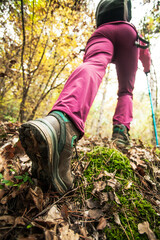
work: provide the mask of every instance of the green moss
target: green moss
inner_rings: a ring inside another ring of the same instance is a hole
[[[105,231],[107,238],[111,240],[114,239],[122,240],[129,239],[142,239],[147,240],[147,234],[140,235],[138,231],[138,224],[143,222],[148,221],[152,230],[156,235],[157,239],[160,239],[160,233],[159,229],[160,225],[160,219],[150,203],[144,199],[139,188],[140,181],[135,174],[131,167],[129,159],[119,151],[114,149],[110,149],[103,147],[96,147],[90,152],[86,154],[85,161],[89,162],[88,168],[84,171],[83,176],[87,181],[88,183],[84,189],[83,185],[83,190],[85,193],[86,198],[92,197],[93,183],[100,180],[95,180],[101,172],[106,171],[110,173],[116,172],[115,175],[116,180],[120,183],[121,187],[116,190],[116,194],[118,197],[121,204],[118,204],[114,201],[109,203],[113,205],[113,211],[118,213],[122,225],[117,225],[112,214],[106,216],[107,220],[110,224],[110,228],[106,226]],[[113,191],[111,187],[107,186],[103,192]],[[132,186],[128,189],[126,187],[128,182],[132,182]],[[102,180],[107,181],[108,177],[103,176]],[[103,211],[103,205],[102,208]]]
[[[156,153],[159,158],[160,156],[160,148],[156,148],[155,153]]]
[[[86,172],[85,173],[86,177],[91,176],[92,176],[93,173],[96,176],[98,176],[101,171],[104,170],[109,171],[107,172],[113,173],[116,169],[116,175],[120,177],[122,176],[123,178],[132,177],[133,179],[133,175],[134,175],[130,165],[129,159],[124,155],[120,152],[114,149],[109,149],[101,147],[96,147],[93,151],[86,154],[87,160],[88,161],[90,161],[90,165]]]

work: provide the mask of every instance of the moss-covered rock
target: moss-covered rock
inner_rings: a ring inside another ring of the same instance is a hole
[[[135,170],[133,170],[130,164],[130,160],[123,154],[119,151],[115,149],[111,149],[104,147],[95,147],[93,150],[85,155],[84,162],[88,164],[83,173],[82,178],[83,183],[82,184],[84,194],[88,200],[90,198],[99,202],[99,207],[103,212],[104,216],[107,221],[107,225],[103,231],[105,231],[107,238],[111,240],[114,239],[122,240],[129,239],[148,239],[146,234],[141,235],[138,230],[138,224],[143,222],[148,221],[151,229],[158,239],[160,239],[160,218],[151,203],[153,201],[149,197],[149,193],[150,189],[146,187],[142,184],[143,178],[141,177],[139,178]],[[104,182],[105,187],[100,189],[95,187],[95,183],[98,183],[99,181]],[[103,192],[108,193],[108,201],[102,201],[101,196]],[[110,198],[110,192],[114,193],[113,195],[118,197],[118,202],[116,198]],[[115,212],[120,221],[118,223],[115,219]],[[112,182],[114,184],[107,184]]]

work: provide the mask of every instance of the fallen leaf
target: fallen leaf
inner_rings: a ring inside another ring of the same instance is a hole
[[[45,221],[55,222],[54,221],[59,219],[63,220],[62,216],[60,212],[57,208],[56,206],[53,206],[48,212],[46,216],[44,218]]]
[[[97,176],[96,180],[97,178],[97,180],[103,178],[105,176],[104,172],[99,172],[101,173]]]
[[[155,183],[151,180],[149,175],[145,175],[147,176],[144,176],[144,178],[149,184],[152,190],[156,190],[156,183]]]
[[[30,158],[25,154],[26,155],[23,155],[19,156],[21,163],[22,167],[23,165],[26,166],[26,165],[30,166],[31,164]]]
[[[90,198],[90,199],[85,200],[86,203],[88,208],[92,209],[95,208],[99,207],[99,203],[98,202],[93,200],[93,199]]]
[[[141,160],[139,154],[137,153],[138,149],[134,149],[134,153],[132,150],[132,155],[130,150],[130,152],[131,156],[130,154],[130,160],[136,164],[138,166],[140,166],[144,168],[147,168],[147,166],[145,162],[146,161]],[[143,159],[145,159],[144,157]]]
[[[141,166],[137,166],[137,170],[140,175],[144,177],[145,176],[145,172],[143,168]]]
[[[56,234],[54,230],[46,230],[45,233],[45,240],[58,240],[58,236],[57,238]]]
[[[109,198],[108,197],[108,193],[106,192],[100,192],[99,194],[100,202],[101,206],[104,202],[108,202]]]
[[[25,153],[24,150],[24,148],[23,148],[19,139],[20,138],[18,138],[14,145],[15,149],[15,154]]]
[[[4,157],[0,154],[0,172],[1,174],[6,166],[6,161]]]
[[[79,234],[76,233],[76,235],[73,230],[69,229],[69,225],[66,225],[60,228],[59,229],[60,235],[60,239],[63,240],[79,240]]]
[[[134,162],[130,161],[130,164],[133,170],[136,170],[137,168],[137,166]]]
[[[97,230],[102,230],[107,226],[107,222],[105,218],[103,217],[101,218],[100,218],[97,228]]]
[[[158,200],[156,200],[156,204],[160,207],[160,201]]]
[[[115,201],[117,204],[121,204],[118,197],[117,196],[115,192],[113,192],[115,200]]]
[[[0,226],[13,225],[14,225],[15,221],[15,218],[13,216],[7,215],[2,215],[4,216],[0,216]]]
[[[0,189],[0,200],[1,200],[6,192],[4,189]]]
[[[81,232],[82,236],[84,236],[86,240],[88,233],[86,227],[81,227],[80,230],[80,234]]]
[[[23,225],[24,226],[26,224],[23,218],[24,217],[17,217],[15,220],[15,226],[18,225]]]
[[[41,189],[41,188],[36,186],[34,190],[31,188],[30,189],[30,193],[37,208],[41,211],[42,211],[43,205],[43,193]]]
[[[110,177],[113,179],[115,177],[116,171],[116,170],[112,173],[110,173],[106,171],[104,171],[105,176]]]
[[[94,188],[92,192],[94,194],[97,192],[103,191],[104,190],[106,186],[106,182],[102,181],[98,181],[100,182],[95,182],[94,184]]]
[[[108,194],[110,201],[114,201],[115,199],[114,192],[110,192],[112,191],[108,192]]]
[[[160,177],[160,169],[158,167],[154,166],[152,167],[154,174],[155,177]]]
[[[61,213],[62,217],[66,220],[68,219],[68,214],[69,216],[68,212],[68,208],[67,205],[63,204],[61,208]]]
[[[12,143],[8,142],[10,143],[8,143],[3,146],[3,150],[2,155],[7,159],[13,159],[15,155],[15,149],[12,145]]]
[[[7,203],[9,196],[10,195],[7,195],[3,197],[2,198],[0,202],[1,204],[5,205]]]
[[[113,210],[111,204],[107,203],[103,206],[103,212],[107,212],[108,215],[112,214]]]
[[[118,213],[114,212],[113,214],[115,223],[119,225],[121,225],[121,223]]]
[[[83,213],[84,217],[88,218],[86,217],[89,217],[89,211],[88,210],[83,212],[85,213],[84,214]]]
[[[113,190],[115,190],[119,188],[120,187],[120,183],[115,179],[110,179],[108,180],[107,181],[107,185],[111,187],[112,187]]]
[[[146,233],[149,239],[150,240],[157,240],[155,235],[151,229],[150,230],[149,223],[147,221],[139,224],[138,225],[138,230],[140,234],[142,234]]]
[[[97,220],[104,215],[101,209],[90,209],[89,212],[89,216],[94,219],[98,219]]]
[[[125,187],[125,189],[130,189],[131,185],[132,187],[133,182],[131,181],[129,181]]]

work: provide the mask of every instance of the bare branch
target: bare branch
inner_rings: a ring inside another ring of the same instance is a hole
[[[31,60],[31,55],[32,49],[31,51],[32,48],[31,47],[33,39],[33,33],[34,19],[34,14],[35,16],[34,7],[34,0],[33,1],[33,5],[32,18],[32,22],[31,35],[30,48],[30,52],[29,63],[28,68],[30,72]]]
[[[43,50],[41,57],[35,69],[30,72],[33,73],[34,76],[35,73],[38,69],[43,59],[46,49],[46,48],[48,44],[49,37],[47,37],[47,38],[44,49]]]
[[[52,90],[58,87],[63,83],[67,80],[66,79],[64,80],[56,86],[54,86],[54,84],[57,79],[67,65],[69,63],[66,63],[57,74],[52,83],[50,87],[47,91],[48,92],[44,92],[43,90],[43,92],[39,98],[39,100],[38,100],[36,105],[32,111],[32,112],[28,118],[27,120],[33,119],[34,116],[40,104],[46,97],[50,92]]]

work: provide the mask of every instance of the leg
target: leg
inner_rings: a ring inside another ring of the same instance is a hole
[[[135,75],[137,70],[138,58],[138,50],[134,43],[137,37],[136,31],[128,25],[122,24],[121,27],[121,32],[116,35],[119,39],[115,48],[115,61],[118,79],[118,100],[114,116],[113,117],[113,130],[112,139],[115,140],[116,146],[120,148],[127,147],[125,146],[130,145],[129,134],[128,132],[130,128],[130,124],[133,118],[133,92],[135,80]]]
[[[105,73],[106,66],[112,60],[113,46],[110,41],[103,37],[105,43],[109,48],[108,52],[101,52],[105,45],[96,41],[87,50],[84,59],[84,63],[80,66],[72,73],[64,87],[64,88],[60,96],[49,115],[43,119],[39,119],[22,124],[20,131],[20,139],[25,150],[32,161],[32,173],[39,179],[47,185],[51,185],[52,188],[57,190],[58,193],[63,194],[72,187],[73,181],[73,177],[71,171],[71,162],[74,143],[83,135],[84,129],[84,123],[88,114],[89,110],[97,92],[102,79]],[[64,113],[68,115],[67,117]],[[69,120],[72,119],[72,122]]]
[[[118,101],[117,105],[113,119],[113,124],[121,124],[125,125],[129,130],[130,128],[130,124],[133,118],[133,101],[132,103],[133,97],[133,92],[138,61],[138,49],[134,44],[134,43],[136,39],[136,33],[135,31],[131,29],[131,31],[125,33],[128,35],[125,35],[125,34],[121,36],[121,40],[118,44],[116,54],[116,60],[115,58],[116,67],[118,78],[119,89],[118,90]]]
[[[61,111],[67,114],[72,120],[75,125],[80,131],[82,136],[84,133],[84,125],[91,106],[96,95],[100,84],[105,73],[106,68],[108,63],[110,63],[113,55],[113,44],[107,39],[103,37],[99,42],[94,40],[87,49],[84,58],[84,63],[77,68],[71,75],[65,85],[57,101],[53,107],[51,111],[56,110]],[[106,45],[106,51],[103,50]]]

